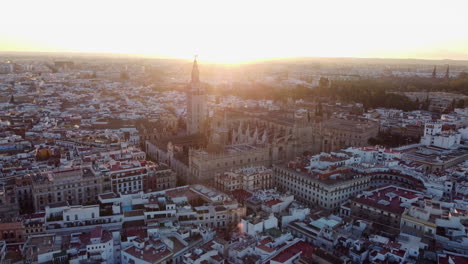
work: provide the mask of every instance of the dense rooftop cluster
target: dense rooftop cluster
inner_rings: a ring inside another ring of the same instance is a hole
[[[0,240],[0,263],[118,263],[122,264],[171,263],[207,264],[248,263],[467,263],[468,257],[468,108],[446,111],[454,95],[447,94],[425,95],[434,99],[427,111],[406,112],[394,109],[365,109],[358,103],[344,103],[331,100],[287,100],[246,99],[236,96],[213,96],[205,93],[216,88],[277,83],[279,87],[299,85],[312,90],[322,77],[330,81],[377,74],[370,68],[349,68],[342,73],[326,68],[321,71],[295,70],[287,78],[275,71],[268,73],[254,71],[237,76],[237,83],[212,72],[206,81],[200,78],[197,61],[193,63],[191,80],[187,86],[190,63],[119,62],[79,59],[72,61],[30,60],[22,58],[13,67],[11,62],[0,65]],[[385,137],[406,139],[395,147],[374,143]],[[410,97],[423,99],[421,94],[411,93]],[[430,75],[425,68],[418,76]]]

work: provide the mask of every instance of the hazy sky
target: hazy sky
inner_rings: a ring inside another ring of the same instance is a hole
[[[315,0],[301,1],[249,0],[215,1],[197,0],[179,1],[175,0],[155,1],[82,0],[78,1],[52,0],[36,0],[26,1],[17,0],[1,2],[0,29],[0,51],[68,51],[148,54],[168,57],[191,58],[196,52],[203,61],[234,62],[264,58],[297,56],[411,58],[436,59],[468,59],[468,0]]]

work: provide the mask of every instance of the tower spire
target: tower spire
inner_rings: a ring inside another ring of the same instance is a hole
[[[189,135],[195,134],[202,133],[206,132],[206,129],[209,124],[206,122],[209,122],[208,117],[208,110],[206,107],[206,96],[204,88],[200,82],[199,77],[199,71],[197,61],[197,56],[195,56],[192,69],[191,77],[191,81],[187,88],[187,120],[188,124],[187,129]]]
[[[435,79],[437,78],[436,67],[435,65],[432,73],[432,78]]]
[[[191,83],[198,83],[200,81],[199,78],[199,72],[198,68],[197,59],[198,55],[195,55],[192,69],[191,78]]]
[[[449,65],[447,65],[446,74],[445,75],[445,79],[448,80],[450,78],[449,73]]]

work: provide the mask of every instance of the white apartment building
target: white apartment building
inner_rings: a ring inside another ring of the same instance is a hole
[[[99,205],[92,205],[84,206],[80,205],[74,206],[70,206],[65,203],[59,203],[55,204],[51,204],[45,208],[46,229],[50,230],[52,229],[69,228],[81,226],[85,229],[90,229],[97,225],[101,225],[105,224],[109,226],[121,227],[123,219],[123,214],[115,214],[103,216],[100,215],[100,209]]]
[[[94,263],[107,264],[116,263],[116,251],[114,247],[113,234],[109,231],[104,229],[100,226],[96,226],[92,231],[88,233],[88,232],[76,234],[72,234],[70,240],[70,247],[67,251],[70,255],[70,264],[77,264],[81,263],[86,260]]]
[[[273,228],[278,228],[278,219],[272,214],[271,214],[267,216],[263,215],[252,215],[246,218],[241,220],[242,233],[246,233],[250,235],[254,235],[265,231],[266,230]]]
[[[401,159],[402,155],[402,151],[382,147],[374,146],[376,147],[369,146],[371,147],[359,147],[361,148],[351,147],[346,149],[343,151],[354,154],[360,158],[360,162],[373,163],[382,163],[394,160],[395,159]]]
[[[279,189],[293,194],[296,199],[308,205],[315,205],[327,209],[336,209],[344,202],[362,192],[370,187],[371,176],[359,174],[348,168],[343,167],[324,171],[320,173],[310,173],[304,168],[295,167],[289,163],[287,166],[281,165],[274,165],[273,169],[275,174],[275,180]]]
[[[452,131],[442,132],[442,123],[431,122],[425,124],[424,134],[421,138],[421,144],[427,146],[434,146],[446,149],[450,149],[460,144],[461,138],[461,133]]]

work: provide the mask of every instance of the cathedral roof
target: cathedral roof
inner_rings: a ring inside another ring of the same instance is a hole
[[[167,137],[160,140],[151,140],[152,143],[165,151],[167,151],[167,146],[170,141],[173,145],[183,145],[188,146],[199,145],[204,144],[205,140],[205,136],[201,134],[195,134],[193,135],[187,135],[177,136]]]

